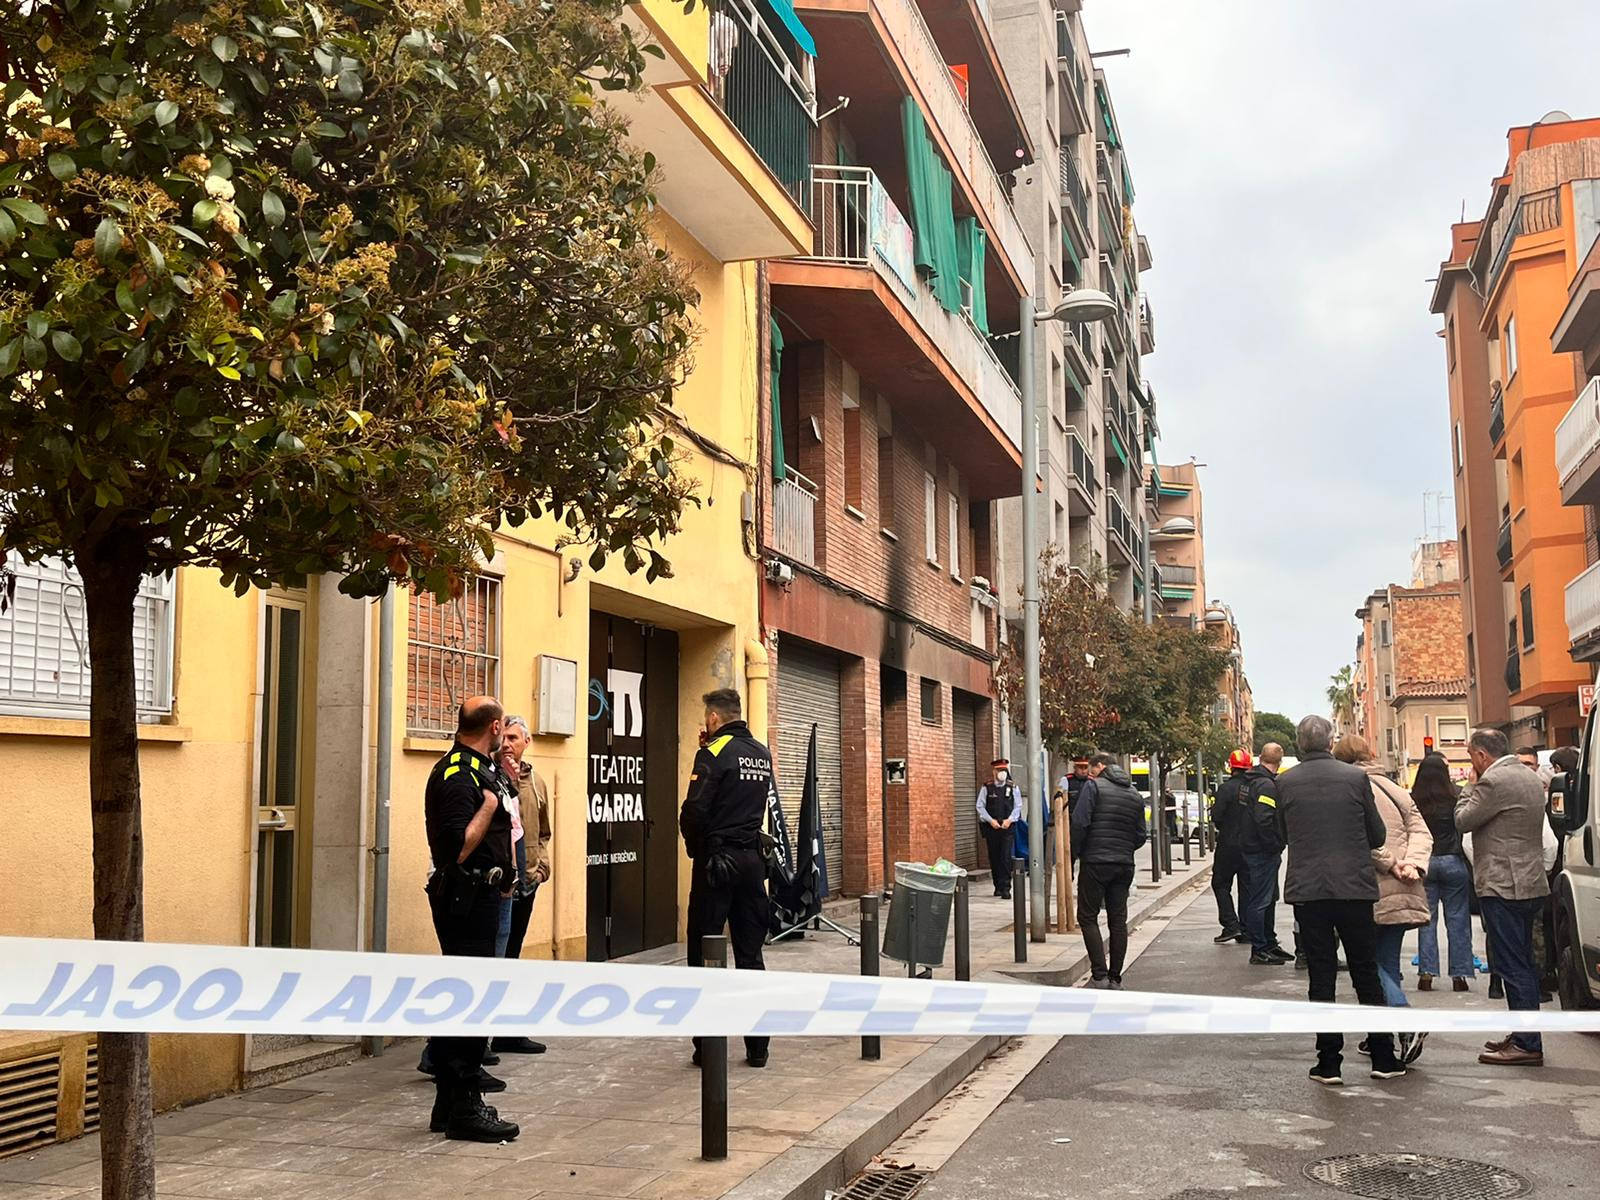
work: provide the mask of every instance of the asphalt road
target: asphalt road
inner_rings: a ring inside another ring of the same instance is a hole
[[[1334,1200],[1345,1193],[1305,1177],[1306,1166],[1327,1156],[1397,1152],[1442,1155],[1507,1167],[1533,1183],[1536,1197],[1600,1195],[1600,1038],[1580,1034],[1546,1037],[1543,1069],[1491,1068],[1475,1061],[1482,1038],[1431,1036],[1422,1058],[1405,1079],[1381,1083],[1369,1080],[1353,1034],[1347,1037],[1343,1088],[1324,1088],[1306,1079],[1315,1057],[1310,1037],[1108,1037],[1063,1039],[927,1183],[917,1200],[1017,1200],[1133,1196],[1164,1200],[1215,1200],[1253,1194],[1278,1200]],[[1287,968],[1250,967],[1245,946],[1214,946],[1215,909],[1206,891],[1127,970],[1129,989],[1305,999],[1306,974]],[[1416,1005],[1501,1007],[1485,997],[1487,978],[1478,979],[1471,994],[1415,992],[1414,934],[1403,957],[1408,995]],[[1341,999],[1348,999],[1348,976],[1340,975]],[[1442,1194],[1419,1189],[1418,1200]],[[1466,1192],[1450,1200],[1479,1200]],[[1287,936],[1287,911],[1278,923]]]

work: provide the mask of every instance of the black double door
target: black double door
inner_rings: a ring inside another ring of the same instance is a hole
[[[614,959],[675,941],[677,932],[678,854],[678,639],[675,632],[600,613],[592,615],[588,711],[587,938],[589,960]]]

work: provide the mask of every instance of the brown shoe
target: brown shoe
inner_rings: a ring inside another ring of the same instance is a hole
[[[1425,974],[1419,974],[1417,984],[1417,990],[1423,992],[1431,992],[1433,989],[1433,976]]]
[[[1537,1067],[1543,1066],[1544,1061],[1542,1052],[1525,1050],[1512,1043],[1499,1050],[1487,1050],[1479,1055],[1478,1062],[1488,1065],[1527,1066]]]
[[[1510,1035],[1498,1040],[1484,1042],[1484,1050],[1491,1052],[1499,1052],[1504,1050],[1512,1045],[1512,1040]]]
[[[1466,992],[1470,990],[1469,984],[1467,979],[1463,977],[1455,977],[1452,984],[1454,992]]]

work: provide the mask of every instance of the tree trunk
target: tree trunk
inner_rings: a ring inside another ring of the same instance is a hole
[[[75,560],[83,582],[91,662],[90,747],[90,789],[93,842],[93,922],[96,939],[142,942],[144,935],[143,866],[133,634],[134,601],[147,563],[142,542],[136,535],[115,531],[76,548]],[[154,1138],[148,1036],[143,1034],[102,1034],[99,1039],[99,1089],[102,1156],[102,1197],[106,1200],[150,1200],[155,1194]]]

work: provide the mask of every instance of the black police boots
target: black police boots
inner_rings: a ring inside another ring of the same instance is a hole
[[[500,1118],[496,1109],[484,1103],[480,1093],[469,1091],[460,1094],[452,1110],[444,1131],[448,1139],[488,1143],[511,1142],[521,1133],[518,1125]]]

